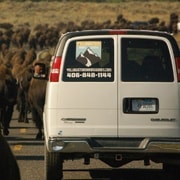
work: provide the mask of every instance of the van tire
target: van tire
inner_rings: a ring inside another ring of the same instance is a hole
[[[45,179],[48,180],[59,180],[63,179],[63,160],[60,153],[53,152],[49,152],[45,146]]]

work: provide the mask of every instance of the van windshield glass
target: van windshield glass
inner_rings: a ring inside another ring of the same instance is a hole
[[[169,52],[167,45],[164,41],[155,39],[132,38],[131,38],[122,38],[121,41],[121,49],[122,69],[121,73],[122,77],[122,81],[136,81],[157,82],[171,82],[175,79],[173,79],[173,74],[170,55]]]
[[[101,39],[85,39],[81,40],[71,41],[68,46],[65,58],[65,62],[63,70],[63,81],[85,81],[92,82],[97,81],[99,82],[114,81],[114,43],[113,39],[107,38],[103,38]]]

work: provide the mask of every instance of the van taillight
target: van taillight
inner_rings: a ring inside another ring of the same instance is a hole
[[[50,82],[58,82],[59,80],[60,69],[61,63],[61,57],[55,57],[55,58],[52,63],[52,67],[50,73],[50,77],[49,78]]]
[[[180,57],[177,57],[175,58],[176,62],[177,74],[178,82],[180,82]]]

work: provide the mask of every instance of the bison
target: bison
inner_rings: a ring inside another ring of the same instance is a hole
[[[0,132],[0,179],[5,180],[20,180],[20,171],[16,160],[6,140],[2,135]]]
[[[18,122],[28,122],[27,114],[29,110],[29,105],[28,101],[27,94],[29,87],[30,81],[32,77],[32,63],[36,58],[36,53],[34,49],[30,49],[30,50],[23,52],[25,51],[18,52],[14,55],[12,59],[13,63],[12,73],[16,81],[18,87],[17,98],[17,108],[19,112]]]
[[[9,130],[8,130],[12,115],[13,114],[14,106],[16,103],[16,94],[17,96],[16,85],[15,81],[13,78],[10,70],[3,64],[1,64],[0,67],[0,122],[3,129],[3,133],[4,135],[8,135],[9,134]]]
[[[49,51],[43,50],[45,51],[40,52],[39,56],[37,58],[34,63],[34,71],[35,69],[34,75],[30,83],[30,85],[28,93],[28,97],[31,109],[32,117],[33,121],[34,121],[36,126],[38,130],[38,132],[36,136],[36,139],[43,139],[43,131],[42,133],[43,125],[43,111],[45,100],[46,87],[48,76],[50,60],[51,60],[51,55]]]

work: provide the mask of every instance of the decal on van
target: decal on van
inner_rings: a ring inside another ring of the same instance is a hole
[[[113,40],[111,39],[99,39],[91,40],[87,39],[89,40],[77,41],[72,41],[69,46],[66,54],[64,71],[63,72],[63,80],[66,81],[104,81],[113,81],[114,79],[114,51]]]
[[[76,44],[76,60],[81,63],[87,67],[91,67],[92,65],[101,61],[101,41],[77,41]]]

